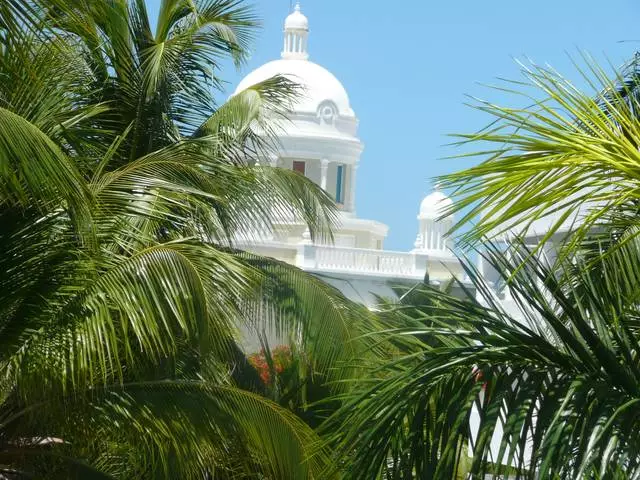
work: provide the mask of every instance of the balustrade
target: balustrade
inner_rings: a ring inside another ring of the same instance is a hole
[[[315,246],[315,268],[322,270],[330,270],[354,272],[405,275],[412,275],[416,273],[415,262],[415,256],[409,253],[351,248],[347,248],[324,246]]]

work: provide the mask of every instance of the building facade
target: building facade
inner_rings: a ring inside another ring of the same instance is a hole
[[[421,202],[417,217],[418,231],[414,249],[405,253],[383,249],[388,227],[378,221],[358,217],[356,208],[357,172],[365,146],[358,136],[358,119],[350,103],[346,89],[332,73],[309,59],[309,23],[297,3],[295,9],[285,20],[282,58],[267,63],[248,74],[239,84],[234,94],[276,75],[281,75],[301,85],[303,89],[302,97],[295,104],[287,122],[278,129],[278,152],[263,160],[271,166],[290,169],[304,175],[324,189],[334,200],[339,213],[339,221],[331,243],[312,240],[303,221],[293,218],[282,219],[269,234],[246,242],[243,248],[287,262],[319,276],[340,289],[347,297],[373,307],[377,301],[377,296],[394,297],[392,286],[420,282],[427,276],[432,284],[447,282],[454,276],[462,276],[463,269],[453,253],[451,241],[444,236],[453,223],[453,217],[441,219],[442,209],[450,205],[450,199],[437,188]]]

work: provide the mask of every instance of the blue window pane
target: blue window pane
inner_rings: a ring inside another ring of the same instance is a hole
[[[340,204],[344,204],[344,183],[345,169],[344,165],[337,165],[337,172],[336,195],[336,202]]]

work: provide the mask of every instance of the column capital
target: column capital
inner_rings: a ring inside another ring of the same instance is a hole
[[[322,158],[321,160],[321,164],[322,168],[327,168],[330,162],[328,158]]]

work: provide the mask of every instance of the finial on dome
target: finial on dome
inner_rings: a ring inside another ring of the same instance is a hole
[[[294,11],[285,19],[284,33],[284,47],[281,58],[290,59],[306,60],[308,56],[307,46],[309,29],[308,20],[301,12],[300,1],[295,3]]]

